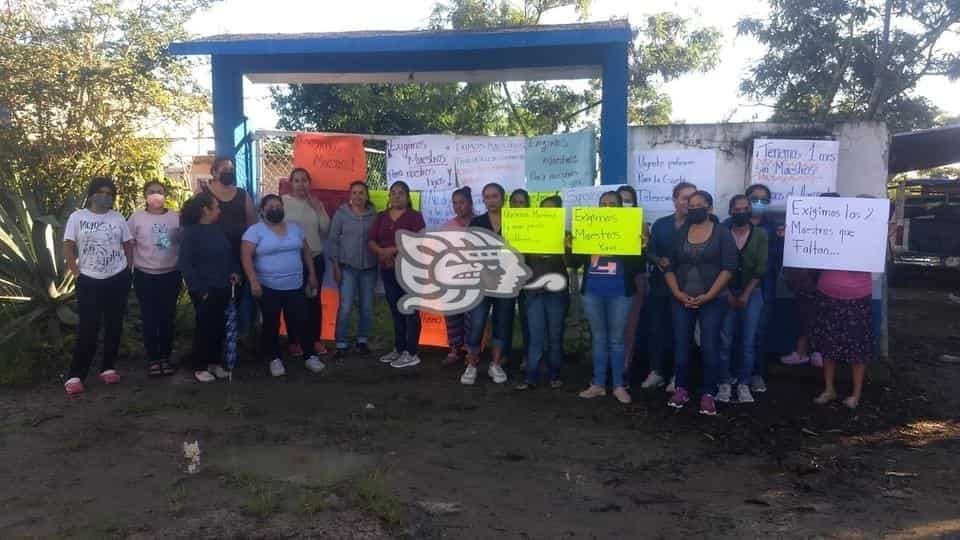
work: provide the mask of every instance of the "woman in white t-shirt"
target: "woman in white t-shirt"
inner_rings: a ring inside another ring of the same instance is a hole
[[[144,187],[146,208],[135,211],[129,218],[128,223],[134,244],[133,257],[133,284],[140,306],[143,337],[147,358],[149,376],[171,375],[175,372],[169,362],[171,355],[177,301],[181,288],[181,273],[177,270],[179,235],[179,214],[166,208],[166,189],[160,181],[150,181]]]
[[[98,336],[102,318],[104,327],[104,348],[100,376],[105,384],[118,384],[121,378],[114,368],[122,332],[122,323],[131,281],[131,267],[133,244],[130,230],[122,215],[112,209],[116,192],[115,183],[109,177],[94,177],[88,186],[85,208],[73,212],[68,219],[64,234],[64,254],[69,271],[77,278],[76,291],[79,320],[77,341],[65,388],[70,395],[84,392],[83,380],[87,374],[97,347]]]

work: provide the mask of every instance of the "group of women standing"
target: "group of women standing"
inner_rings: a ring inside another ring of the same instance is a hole
[[[305,357],[305,367],[316,374],[326,368],[319,356],[328,353],[318,337],[322,313],[317,297],[328,258],[339,293],[334,356],[341,359],[351,349],[350,326],[355,301],[360,306],[354,351],[368,353],[377,275],[384,285],[393,323],[393,349],[379,359],[397,369],[419,365],[420,314],[402,314],[396,306],[404,293],[395,276],[396,231],[423,232],[424,217],[412,207],[409,187],[402,181],[391,185],[387,210],[375,212],[364,182],[353,182],[348,199],[330,218],[321,202],[310,195],[311,178],[303,168],[290,173],[291,194],[264,196],[256,210],[249,195],[237,186],[230,160],[216,160],[211,183],[184,204],[180,214],[166,207],[164,185],[155,182],[145,185],[146,206],[126,220],[112,209],[116,188],[109,178],[95,178],[88,187],[86,207],[71,215],[64,234],[67,265],[77,277],[79,334],[65,389],[70,394],[80,393],[94,354],[101,322],[104,327],[104,351],[100,377],[108,385],[121,381],[115,367],[126,300],[131,280],[139,298],[148,371],[152,377],[173,374],[170,358],[177,298],[184,282],[196,312],[191,366],[197,381],[207,383],[230,376],[223,354],[227,305],[248,295],[258,301],[262,320],[260,350],[272,376],[285,375],[278,335],[283,314],[294,355]],[[704,369],[699,404],[701,414],[715,415],[720,401],[752,402],[754,393],[766,391],[759,345],[770,318],[773,297],[772,278],[782,261],[782,231],[764,218],[771,191],[758,184],[729,200],[729,219],[722,224],[714,215],[713,196],[682,182],[673,191],[674,214],[657,220],[644,236],[645,253],[640,256],[571,255],[568,247],[566,254],[526,256],[533,278],[578,267],[582,275],[580,290],[591,332],[592,382],[579,396],[590,399],[612,394],[621,403],[632,402],[627,382],[638,334],[647,333],[649,371],[640,388],[648,390],[667,385],[670,407],[683,408],[691,399],[690,353],[697,322]],[[526,290],[517,298],[486,298],[470,312],[446,318],[450,350],[445,363],[466,362],[460,383],[474,385],[488,319],[490,327],[488,376],[498,385],[508,381],[504,366],[512,351],[514,316],[519,309],[524,361],[518,391],[539,385],[544,370],[550,388],[562,387],[563,335],[571,297],[564,291]],[[815,304],[822,316],[804,325],[803,349],[784,359],[787,364],[822,358],[826,386],[816,402],[825,403],[837,398],[833,378],[837,361],[853,364],[854,392],[844,403],[855,408],[860,401],[865,363],[871,355],[870,274],[824,271],[809,279],[801,312]],[[481,191],[486,212],[475,216],[469,187],[454,191],[451,202],[455,216],[445,228],[479,227],[500,234],[506,191],[492,182]],[[600,196],[601,207],[636,206],[636,192],[626,186]],[[529,194],[517,189],[508,200],[513,207],[530,207]],[[541,207],[562,207],[561,198],[555,195],[542,201]],[[649,322],[644,332],[639,329],[642,312]]]

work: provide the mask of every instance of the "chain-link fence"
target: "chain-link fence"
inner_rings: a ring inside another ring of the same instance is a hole
[[[278,193],[280,181],[288,178],[290,172],[293,168],[293,140],[299,132],[293,131],[261,130],[254,133],[255,154],[258,160],[258,178],[257,193],[261,195],[273,193]],[[386,136],[368,135],[364,137],[367,167],[367,183],[370,189],[386,189]]]

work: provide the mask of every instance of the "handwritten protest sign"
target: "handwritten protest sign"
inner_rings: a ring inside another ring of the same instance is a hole
[[[389,192],[385,190],[370,190],[369,192],[370,202],[372,203],[376,210],[381,211],[387,208],[389,200]],[[411,191],[410,196],[413,209],[417,210],[421,210],[421,192],[417,191]]]
[[[541,136],[527,139],[526,144],[525,174],[527,189],[534,191],[546,191],[593,184],[596,166],[595,134],[592,128],[575,133]]]
[[[471,187],[475,192],[479,192],[488,183],[497,181],[507,192],[524,187],[525,171],[525,152],[526,142],[523,137],[456,137],[456,174],[459,185]]]
[[[502,236],[513,248],[522,253],[541,254],[562,254],[564,250],[565,230],[564,226],[565,216],[565,208],[504,208],[502,212]]]
[[[388,185],[398,181],[405,181],[411,190],[422,191],[455,187],[455,140],[453,136],[437,135],[421,135],[391,138],[386,143],[386,170]]]
[[[697,188],[712,193],[716,193],[716,156],[713,150],[653,150],[639,149],[632,152],[628,168],[628,175],[637,191],[638,204],[644,207],[648,212],[661,213],[670,213],[674,211],[672,196],[673,188],[680,182],[689,182],[695,184]]]
[[[578,207],[572,209],[572,218],[573,252],[579,254],[602,255],[640,255],[642,250],[643,208],[636,207],[624,208],[614,207],[596,208]]]
[[[751,183],[762,183],[770,188],[772,196],[772,204],[782,208],[790,196],[815,196],[825,192],[836,191],[836,185],[839,145],[838,141],[773,139],[755,139],[753,143],[753,152],[751,162]]]
[[[297,135],[294,141],[294,167],[304,168],[309,172],[313,188],[335,190],[348,190],[351,182],[366,179],[366,160],[362,138],[353,136],[331,136],[314,133],[302,133]]]
[[[561,195],[564,209],[570,209],[578,207],[595,207],[599,206],[599,200],[603,192],[610,191],[613,186],[587,186],[583,187],[569,188],[562,190]],[[565,224],[566,230],[571,230],[572,211],[568,211],[566,217]]]
[[[787,200],[785,230],[784,267],[874,272],[881,273],[885,271],[889,212],[889,201],[884,199],[801,197],[791,197]]]

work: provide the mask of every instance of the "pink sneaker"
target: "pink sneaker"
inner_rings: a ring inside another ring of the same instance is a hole
[[[120,383],[120,376],[115,370],[112,369],[101,372],[99,376],[104,383],[108,385],[114,385]]]
[[[689,400],[689,396],[687,391],[683,388],[677,387],[668,402],[668,406],[673,408],[680,409],[684,407]]]
[[[823,368],[823,358],[822,354],[818,352],[814,352],[810,357],[810,364],[818,368]]]
[[[80,394],[85,392],[85,388],[80,379],[78,378],[72,378],[67,380],[64,386],[65,390],[68,395],[73,395]]]
[[[330,352],[321,341],[314,342],[314,348],[317,355],[326,355]]]
[[[303,356],[303,351],[299,344],[290,344],[288,348],[289,353],[293,357],[298,358]]]
[[[699,413],[703,415],[712,416],[716,416],[717,412],[714,397],[709,394],[703,394],[701,398],[700,405]]]
[[[781,363],[787,365],[799,365],[808,363],[810,359],[806,356],[801,356],[796,352],[794,352],[789,355],[781,357]]]

